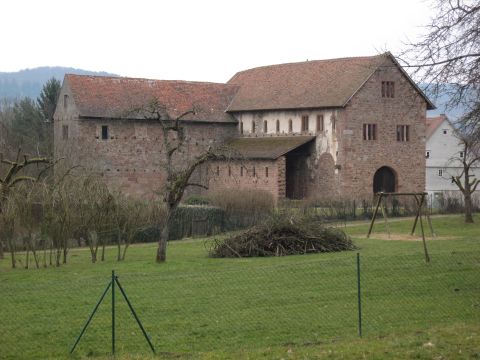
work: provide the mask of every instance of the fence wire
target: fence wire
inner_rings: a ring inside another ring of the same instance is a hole
[[[187,266],[166,268],[159,267],[158,271],[143,271],[140,265],[129,271],[118,271],[117,275],[157,351],[166,354],[194,354],[200,352],[293,344],[317,344],[329,339],[350,339],[358,336],[358,275],[356,252],[293,257],[281,261],[257,259],[220,260],[221,266],[209,261],[201,271],[191,269]],[[432,262],[427,264],[420,254],[388,256],[360,256],[360,272],[363,336],[375,336],[422,329],[458,322],[478,322],[480,318],[480,252],[432,252]],[[30,271],[27,278],[22,270],[0,273],[0,359],[31,359],[65,357],[111,278],[105,266],[96,274],[83,274],[67,267],[51,271]],[[111,353],[112,319],[112,296],[108,293],[75,351],[79,357],[105,355]],[[115,323],[116,351],[120,354],[147,354],[151,351],[117,287],[115,306]]]

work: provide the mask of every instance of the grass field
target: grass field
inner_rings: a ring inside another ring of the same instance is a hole
[[[169,246],[167,264],[154,264],[155,245],[136,245],[129,250],[126,261],[119,263],[115,261],[115,249],[109,249],[106,262],[94,264],[89,263],[89,252],[83,249],[72,250],[68,265],[38,270],[10,269],[8,257],[0,262],[0,358],[15,359],[69,358],[68,351],[109,280],[112,268],[116,272],[155,346],[160,358],[200,358],[211,359],[234,358],[306,358],[406,358],[480,358],[480,224],[464,225],[460,216],[434,217],[433,224],[439,238],[427,242],[432,261],[425,264],[421,241],[406,241],[412,219],[390,223],[391,238],[386,240],[383,224],[379,222],[371,239],[364,239],[368,224],[350,225],[345,228],[353,237],[361,255],[361,268],[363,339],[358,338],[358,312],[356,252],[350,252],[261,259],[211,259],[207,257],[208,238],[173,242]],[[107,357],[111,349],[111,296],[108,294],[72,358]],[[147,345],[117,290],[116,313],[117,352],[120,358],[131,359],[150,356]]]

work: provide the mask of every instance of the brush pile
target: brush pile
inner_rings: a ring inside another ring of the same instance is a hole
[[[263,224],[252,227],[240,233],[225,239],[221,241],[215,240],[210,250],[210,256],[219,258],[230,257],[264,257],[306,254],[324,252],[333,252],[357,249],[349,237],[349,236],[339,229],[325,226],[319,222],[304,220],[298,220],[280,215],[269,220]]]

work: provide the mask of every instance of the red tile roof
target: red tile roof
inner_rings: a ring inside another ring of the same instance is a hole
[[[315,139],[315,136],[277,136],[273,137],[260,137],[256,138],[252,137],[248,137],[236,138],[229,143],[229,148],[238,155],[247,159],[266,159],[273,160]]]
[[[228,83],[241,86],[228,111],[239,111],[308,108],[337,107],[343,107],[368,79],[378,67],[384,65],[391,66],[395,64],[425,99],[430,109],[435,107],[418,88],[398,64],[393,56],[389,52],[381,55],[366,57],[359,57],[311,61],[267,66],[255,68],[237,73]]]
[[[131,118],[136,119],[144,117],[131,113],[131,109],[147,105],[153,98],[157,98],[161,104],[165,105],[169,115],[174,118],[195,107],[197,115],[188,115],[183,119],[188,120],[215,122],[237,122],[234,118],[225,111],[238,90],[238,86],[225,84],[166,80],[153,80],[132,78],[89,76],[66,74],[65,81],[71,90],[74,101],[80,113],[80,117],[95,118]]]
[[[446,120],[448,121],[448,118],[443,114],[440,115],[436,117],[430,117],[426,119],[426,138],[428,139],[442,123]]]

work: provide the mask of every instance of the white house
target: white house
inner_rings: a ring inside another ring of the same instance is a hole
[[[458,187],[452,182],[452,176],[456,176],[460,174],[463,168],[461,161],[464,155],[462,147],[459,143],[459,139],[457,138],[455,128],[445,115],[441,114],[440,116],[427,118],[426,123],[426,190],[433,199],[446,194],[451,196],[460,195]],[[477,166],[473,172],[478,178],[480,175],[480,167]]]

